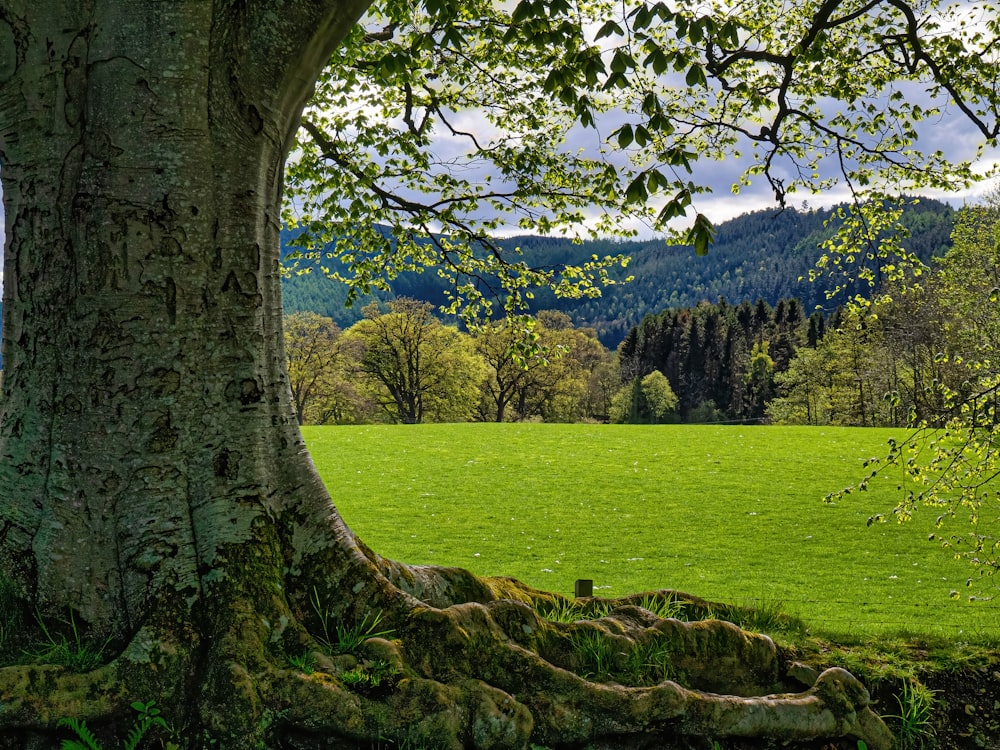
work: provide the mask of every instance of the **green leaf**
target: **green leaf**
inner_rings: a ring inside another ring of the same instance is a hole
[[[646,185],[646,176],[643,172],[630,183],[626,189],[626,200],[630,203],[645,203],[649,197]]]
[[[697,45],[702,42],[704,38],[701,21],[693,21],[688,28],[688,38],[692,44]]]
[[[619,148],[624,149],[628,147],[634,141],[633,129],[630,124],[625,124],[617,131],[618,143]]]
[[[702,256],[707,255],[709,247],[714,240],[715,234],[715,228],[707,217],[699,213],[696,217],[693,225],[687,235],[687,241],[694,246],[697,255]]]
[[[632,25],[633,30],[638,31],[647,28],[650,24],[652,20],[652,14],[648,8],[643,4],[638,7],[634,12],[632,16],[633,20]]]
[[[595,39],[599,40],[605,37],[614,36],[624,36],[624,32],[620,25],[615,20],[608,20],[597,32]]]
[[[669,59],[662,49],[657,46],[647,55],[643,62],[643,66],[647,68],[651,68],[656,75],[666,72],[669,67]]]
[[[700,85],[704,86],[707,85],[707,80],[705,72],[702,66],[696,63],[689,68],[685,78],[687,85],[692,87]]]
[[[622,72],[612,72],[603,86],[604,89],[609,89],[613,87],[625,88],[629,86],[628,78]]]
[[[681,146],[674,146],[666,151],[664,155],[665,160],[670,166],[683,167],[687,172],[692,172],[691,161],[697,156],[692,152],[688,152]]]
[[[739,37],[739,26],[732,20],[728,20],[722,27],[719,32],[718,37],[719,42],[723,44],[727,44],[733,47],[738,47],[740,42]]]
[[[669,188],[671,183],[663,173],[655,169],[649,170],[647,184],[650,193],[658,192],[661,189]]]
[[[568,14],[571,10],[571,6],[568,0],[549,0],[545,5],[549,16],[554,18],[559,15]]]
[[[465,44],[465,38],[459,29],[453,26],[446,29],[442,37],[442,46],[457,49],[461,49]]]
[[[511,22],[514,24],[519,24],[536,15],[536,11],[532,0],[521,0],[515,8],[511,16]]]
[[[102,750],[96,738],[87,726],[85,721],[76,719],[75,717],[66,717],[58,719],[57,726],[70,728],[77,736],[80,740],[63,740],[61,744],[61,750]]]
[[[617,50],[613,57],[610,67],[613,72],[623,73],[630,69],[634,69],[638,66],[632,56],[623,50]]]

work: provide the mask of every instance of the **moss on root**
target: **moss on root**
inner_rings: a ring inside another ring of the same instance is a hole
[[[358,595],[358,581],[346,575],[287,593],[277,578],[231,579],[217,585],[213,608],[187,620],[176,615],[152,618],[112,662],[81,676],[55,666],[15,666],[0,670],[0,695],[19,697],[0,706],[0,735],[26,737],[26,728],[51,731],[59,717],[76,716],[110,733],[131,701],[155,699],[178,732],[175,741],[183,748],[281,748],[372,747],[382,743],[431,748],[523,749],[530,745],[570,747],[610,741],[623,748],[673,742],[679,737],[771,737],[786,741],[845,736],[865,740],[871,749],[888,748],[892,739],[868,706],[868,692],[845,671],[828,671],[806,693],[782,693],[791,685],[772,640],[718,620],[687,622],[655,614],[657,601],[680,600],[689,611],[709,611],[702,601],[672,591],[614,600],[594,598],[572,603],[580,610],[566,621],[543,617],[569,601],[505,578],[479,579],[460,569],[411,568],[382,562],[377,567],[392,579],[365,583],[367,595]],[[362,638],[349,654],[335,653],[331,632],[364,626],[376,610],[382,618],[378,637]],[[248,565],[261,562],[259,550]]]

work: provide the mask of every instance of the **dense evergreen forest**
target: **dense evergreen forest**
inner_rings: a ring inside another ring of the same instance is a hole
[[[632,329],[619,348],[621,373],[624,381],[636,380],[657,370],[665,375],[676,395],[681,419],[688,422],[759,421],[765,416],[766,407],[775,394],[775,375],[786,370],[801,346],[815,346],[825,333],[825,316],[818,311],[807,317],[798,299],[780,299],[774,307],[760,298],[755,305],[745,301],[735,307],[722,300],[717,303],[702,302],[690,308],[671,308],[643,319],[640,325]]]
[[[761,299],[773,307],[782,299],[798,299],[807,316],[819,307],[832,311],[838,302],[827,300],[827,292],[839,280],[825,277],[810,283],[808,276],[820,254],[819,245],[833,231],[826,225],[832,210],[785,209],[752,212],[718,225],[716,240],[706,256],[697,256],[691,247],[669,247],[661,240],[598,240],[575,244],[569,240],[531,236],[510,238],[502,243],[511,252],[517,247],[534,266],[558,265],[595,255],[623,254],[632,257],[629,266],[616,277],[633,276],[631,283],[606,288],[601,298],[577,300],[558,299],[548,292],[539,293],[534,302],[535,310],[554,309],[567,313],[577,327],[594,328],[603,344],[614,349],[647,314],[657,314],[669,308],[693,307],[703,300],[714,302],[724,297],[732,306]],[[291,273],[284,283],[285,312],[311,311],[332,319],[345,329],[361,318],[361,307],[373,298],[408,297],[438,303],[443,301],[441,280],[433,274],[405,274],[391,282],[392,293],[377,292],[345,308],[346,287],[315,270],[305,274]],[[948,246],[955,211],[947,205],[933,199],[924,199],[908,209],[903,219],[911,233],[905,244],[908,250],[924,260],[942,254]],[[323,261],[332,271],[337,269],[336,260]],[[287,246],[293,236],[287,231],[282,237]]]

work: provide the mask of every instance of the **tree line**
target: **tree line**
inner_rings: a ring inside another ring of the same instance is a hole
[[[997,372],[996,352],[1000,347],[1000,263],[995,236],[1000,208],[995,202],[958,211],[948,253],[926,265],[916,265],[910,276],[885,283],[868,301],[859,298],[829,314],[808,308],[796,297],[731,304],[724,298],[649,315],[629,331],[615,353],[606,349],[593,328],[575,328],[567,314],[550,309],[539,312],[530,331],[523,321],[500,320],[466,332],[440,321],[432,304],[405,298],[365,306],[363,319],[343,331],[330,318],[303,312],[286,315],[286,342],[293,396],[300,421],[312,423],[536,420],[638,422],[722,422],[896,426],[943,419],[950,399]]]
[[[532,319],[500,319],[464,332],[439,320],[431,303],[399,297],[385,304],[371,303],[365,307],[363,319],[346,329],[315,313],[302,312],[285,315],[285,342],[293,401],[300,422],[316,424],[380,422],[511,421],[532,419],[551,422],[598,421],[654,423],[684,421],[761,420],[775,391],[775,375],[785,370],[799,348],[823,337],[826,322],[820,313],[807,318],[799,300],[780,300],[773,308],[763,300],[732,306],[724,300],[647,317],[624,341],[616,353],[605,348],[591,328],[574,328],[566,313],[544,310]]]
[[[855,297],[829,314],[806,310],[798,299],[781,299],[773,308],[764,301],[731,305],[724,300],[652,314],[631,330],[618,349],[623,380],[637,384],[650,372],[663,372],[678,397],[679,418],[691,422],[734,420],[776,423],[857,426],[895,426],[944,425],[956,418],[975,421],[994,413],[1000,394],[1000,306],[1000,198],[994,194],[983,205],[967,206],[956,213],[948,252],[926,264],[915,261],[906,273],[882,282],[869,298]]]
[[[293,402],[300,422],[316,424],[374,422],[416,423],[458,421],[505,421],[535,419],[547,421],[606,420],[616,390],[622,388],[615,355],[602,345],[592,329],[575,329],[564,313],[544,310],[529,322],[502,319],[466,332],[435,317],[433,304],[400,297],[385,304],[369,303],[361,320],[344,330],[328,318],[307,311],[285,315],[285,343]]]

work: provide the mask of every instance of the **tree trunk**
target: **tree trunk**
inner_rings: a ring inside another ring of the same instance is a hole
[[[188,600],[205,591],[205,574],[217,569],[226,546],[251,541],[254,526],[320,494],[302,449],[285,374],[277,255],[282,167],[304,99],[322,61],[362,8],[361,3],[296,3],[282,15],[275,3],[251,3],[242,11],[213,10],[213,3],[97,3],[93,13],[83,13],[78,2],[23,2],[21,12],[7,11],[3,31],[15,47],[16,69],[7,71],[2,105],[3,181],[7,223],[4,348],[7,367],[3,395],[0,503],[5,557],[46,615],[74,609],[99,633],[121,636],[135,631],[150,604],[169,590]],[[327,516],[326,502],[315,502],[312,513]]]
[[[132,701],[158,700],[184,747],[319,747],[326,737],[361,743],[387,739],[492,748],[694,733],[721,736],[858,736],[877,749],[889,741],[859,684],[837,672],[798,696],[718,697],[666,681],[642,688],[589,682],[567,670],[582,667],[571,634],[587,628],[621,648],[663,638],[675,644],[694,688],[752,696],[782,688],[781,666],[771,641],[719,623],[683,625],[630,605],[595,623],[564,625],[540,620],[526,604],[553,600],[507,580],[482,581],[462,571],[404,567],[369,552],[340,520],[303,447],[285,370],[278,261],[279,212],[283,164],[309,90],[335,45],[363,10],[366,0],[106,1],[4,0],[0,7],[0,149],[6,218],[3,409],[0,413],[0,583],[13,591],[24,629],[4,644],[0,683],[0,747],[32,747],[64,716],[80,717],[112,732]],[[336,628],[368,624],[379,613],[397,640],[374,639],[357,653],[392,666],[387,692],[374,696],[348,690],[344,662],[327,659]],[[51,640],[80,638],[102,658],[80,672],[59,664],[16,664],[48,633]],[[289,669],[289,658],[316,653],[316,674]],[[725,671],[692,656],[701,653],[733,663]]]

